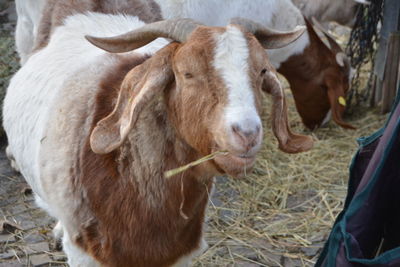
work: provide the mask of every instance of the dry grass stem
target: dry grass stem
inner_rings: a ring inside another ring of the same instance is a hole
[[[173,176],[183,172],[193,167],[201,164],[210,160],[214,159],[215,157],[228,154],[228,152],[224,151],[217,151],[215,152],[210,154],[195,161],[189,163],[189,164],[170,170],[165,172],[164,174],[165,178],[169,178]]]

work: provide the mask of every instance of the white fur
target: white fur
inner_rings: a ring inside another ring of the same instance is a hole
[[[64,231],[63,227],[60,221],[58,221],[54,228],[52,232],[53,232],[54,239],[57,241],[62,239],[64,232]]]
[[[324,126],[325,125],[331,120],[332,116],[332,111],[330,108],[327,114],[326,114],[324,119],[321,124],[321,126]]]
[[[16,74],[11,81],[5,97],[3,108],[3,118],[4,128],[8,137],[10,154],[14,157],[20,168],[21,172],[36,194],[37,203],[53,216],[59,219],[64,231],[63,241],[67,254],[71,257],[84,253],[70,242],[69,237],[75,235],[74,229],[78,228],[71,212],[80,205],[71,195],[71,175],[65,167],[77,155],[70,144],[77,141],[61,133],[48,136],[47,131],[59,132],[55,129],[65,127],[80,127],[77,123],[82,120],[78,116],[93,110],[93,101],[97,82],[106,70],[115,60],[110,54],[92,45],[83,37],[88,34],[95,36],[111,36],[118,35],[139,27],[144,24],[135,17],[119,15],[107,15],[95,13],[73,15],[66,20],[65,25],[57,28],[51,38],[48,46],[34,54]],[[166,39],[158,39],[148,45],[134,51],[135,53],[152,54],[168,43]],[[87,256],[82,256],[83,261],[71,262],[71,266],[95,266]],[[60,121],[53,123],[57,113],[70,112],[70,121]],[[87,92],[81,88],[91,88]]]
[[[191,263],[194,258],[201,255],[208,247],[208,246],[205,240],[202,238],[200,242],[200,244],[199,248],[188,255],[186,255],[182,257],[175,263],[170,267],[189,267]]]
[[[213,63],[214,67],[220,74],[228,91],[228,102],[224,110],[225,118],[226,128],[230,130],[233,124],[238,124],[243,131],[255,131],[255,129],[261,127],[261,121],[255,108],[255,98],[251,87],[249,75],[249,50],[247,41],[241,30],[234,26],[227,26],[226,32],[215,36],[216,44],[214,59]]]
[[[367,1],[345,0],[334,0],[336,1],[328,0],[291,0],[302,12],[307,18],[315,17],[319,22],[327,28],[329,22],[335,21],[346,26],[352,27],[355,21],[357,8],[356,9],[357,2],[365,2]]]
[[[238,17],[247,18],[260,23],[269,28],[279,30],[292,30],[298,25],[304,25],[305,23],[301,13],[289,0],[230,0],[155,0],[159,5],[162,11],[162,15],[165,19],[184,17],[190,18],[211,26],[224,26],[228,24],[231,18]],[[280,64],[293,55],[302,53],[309,44],[309,38],[306,31],[298,40],[283,48],[271,50],[268,50],[268,55],[275,68],[279,68]]]
[[[16,45],[16,49],[20,57],[20,61],[21,65],[25,64],[25,63],[32,51],[34,43],[34,39],[37,34],[38,27],[45,1],[46,0],[15,0],[17,14],[18,16],[15,35]]]
[[[74,267],[99,267],[102,265],[99,263],[81,249],[74,244],[71,240],[70,236],[68,234],[64,234],[63,239],[63,248],[64,252],[68,255],[68,262],[69,266]]]

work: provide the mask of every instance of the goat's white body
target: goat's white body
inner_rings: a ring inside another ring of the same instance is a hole
[[[26,61],[31,53],[34,45],[34,40],[37,33],[39,23],[42,13],[43,8],[45,4],[45,0],[15,0],[17,14],[18,16],[15,35],[16,43],[16,48],[21,60],[22,66]]]
[[[334,0],[336,1],[328,0],[291,0],[302,12],[307,18],[315,17],[318,21],[324,25],[327,25],[329,22],[334,21],[344,25],[352,27],[354,23],[356,17],[355,15],[357,2],[354,0]]]
[[[88,121],[85,116],[90,116],[94,108],[94,99],[99,86],[99,82],[106,69],[117,63],[115,57],[89,43],[84,37],[87,34],[94,36],[113,36],[127,32],[144,24],[135,17],[119,15],[107,15],[95,13],[73,15],[66,20],[65,26],[58,27],[53,34],[48,45],[43,49],[32,55],[25,65],[17,73],[12,79],[4,101],[3,111],[4,125],[9,140],[9,151],[13,156],[25,178],[37,195],[37,203],[60,221],[64,231],[64,244],[66,251],[76,262],[70,262],[71,266],[98,266],[95,261],[78,248],[69,241],[76,233],[77,226],[72,211],[81,203],[76,203],[72,195],[71,173],[64,166],[71,166],[71,161],[77,157],[77,145],[80,130],[89,126],[81,124]],[[158,39],[148,45],[134,51],[141,54],[152,54],[168,43],[166,39]],[[62,115],[68,112],[68,116]]]
[[[160,7],[164,19],[175,18],[190,18],[210,26],[226,26],[229,22],[231,18],[238,17],[248,18],[272,29],[285,31],[292,30],[298,25],[304,25],[305,23],[301,13],[292,3],[290,0],[231,0],[155,0]],[[279,68],[280,64],[285,61],[291,56],[297,54],[301,54],[309,44],[309,39],[308,34],[306,31],[298,40],[283,48],[279,49],[268,50],[268,55],[270,60],[274,67]]]
[[[242,17],[254,20],[272,29],[281,30],[292,30],[298,25],[304,25],[304,21],[300,11],[294,6],[290,0],[253,0],[251,1],[243,0],[155,0],[161,9],[163,18],[190,18],[211,26],[226,26],[232,17]],[[17,46],[24,43],[27,48],[17,50],[21,57],[21,63],[25,62],[32,48],[34,39],[39,22],[40,16],[33,16],[35,14],[39,12],[40,15],[41,9],[37,8],[37,11],[26,14],[33,18],[30,24],[23,24],[23,17],[19,17],[18,22],[21,18],[20,28],[16,31]],[[304,48],[308,46],[309,39],[306,31],[297,41],[281,49],[267,50],[271,63],[277,68],[292,55],[303,53]],[[43,6],[44,0],[36,0],[38,7]],[[18,5],[23,6],[20,0],[16,0]],[[28,54],[23,51],[28,51]]]

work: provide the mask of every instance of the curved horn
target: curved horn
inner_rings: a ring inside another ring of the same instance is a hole
[[[319,22],[315,17],[313,17],[311,18],[312,22],[309,22],[311,26],[313,26],[323,33],[329,43],[329,45],[332,51],[336,54],[342,52],[343,54],[343,50],[340,46],[335,40],[335,39]],[[305,20],[307,21],[306,17]]]
[[[242,27],[247,31],[253,34],[258,40],[265,49],[271,49],[280,48],[285,46],[295,41],[305,32],[306,28],[305,26],[296,26],[293,31],[278,31],[270,29],[261,24],[248,19],[236,17],[231,19],[230,24],[238,25]]]
[[[185,42],[194,29],[202,25],[190,19],[173,19],[169,20],[160,21],[148,24],[124,34],[112,37],[102,37],[84,36],[89,42],[98,47],[109,52],[116,53],[127,52],[141,47],[160,37],[168,38],[180,42]]]
[[[325,29],[315,18],[316,17],[312,17],[312,23],[306,20],[306,17],[305,19],[309,25],[313,26],[323,33],[326,38],[328,42],[330,47],[329,48],[335,55],[337,64],[343,68],[344,68],[350,72],[350,68],[351,70],[350,62],[349,58],[340,46],[335,40],[333,36],[328,32]]]

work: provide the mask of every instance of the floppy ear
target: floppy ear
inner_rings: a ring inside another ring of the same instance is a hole
[[[271,94],[273,99],[272,116],[272,125],[273,131],[279,143],[279,148],[283,151],[289,153],[297,153],[306,151],[310,150],[313,146],[314,141],[311,136],[300,135],[292,133],[288,124],[287,109],[284,92],[278,79],[275,74],[271,72],[267,72],[263,84],[263,90],[266,92]]]
[[[328,97],[332,112],[332,117],[335,122],[339,125],[344,128],[351,129],[356,129],[354,126],[343,121],[342,116],[346,106],[345,96],[343,90],[339,84],[335,80],[327,78],[325,82],[328,89],[327,90]]]
[[[171,63],[173,53],[178,44],[171,44],[161,50],[145,62],[131,70],[125,77],[121,86],[116,106],[110,115],[99,121],[91,133],[90,142],[91,147],[94,152],[100,154],[106,154],[116,149],[123,143],[129,132],[135,125],[141,112],[152,99],[166,88],[173,80],[173,75]]]

